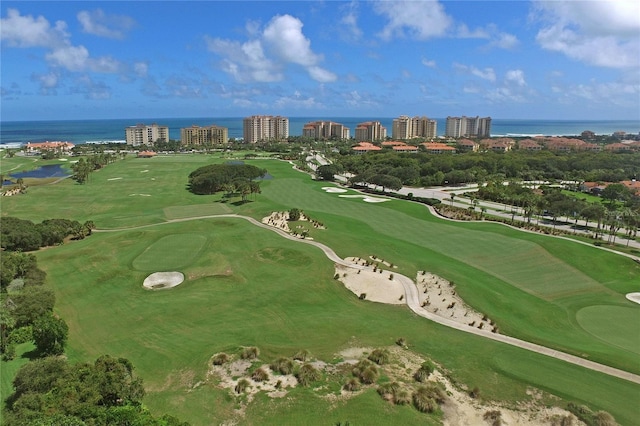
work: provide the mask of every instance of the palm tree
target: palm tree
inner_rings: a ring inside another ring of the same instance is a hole
[[[454,193],[450,193],[451,206],[453,206],[453,202],[455,197],[455,194]]]

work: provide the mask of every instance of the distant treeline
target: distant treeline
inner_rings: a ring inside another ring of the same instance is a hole
[[[13,217],[2,217],[0,220],[0,247],[5,250],[10,251],[32,251],[43,247],[61,244],[67,237],[71,237],[75,239],[82,239],[91,234],[92,230],[96,227],[92,221],[88,221],[83,224],[77,221],[65,219],[51,219],[45,220],[38,224],[34,224],[32,221]]]
[[[355,155],[346,152],[335,158],[341,169],[354,175],[374,176],[379,175],[393,176],[399,179],[403,185],[418,186],[433,186],[447,184],[454,184],[504,179],[533,180],[571,180],[616,182],[637,178],[640,174],[640,153],[573,152],[567,153],[556,153],[548,151],[533,152],[518,150],[504,153],[486,152],[479,153],[443,154],[437,155],[425,153],[403,154],[392,152],[384,152]]]

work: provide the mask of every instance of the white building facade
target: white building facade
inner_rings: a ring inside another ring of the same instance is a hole
[[[139,124],[125,128],[125,134],[126,144],[131,146],[148,145],[152,145],[157,141],[162,141],[169,142],[169,130],[168,126],[161,126],[155,123],[151,125]]]

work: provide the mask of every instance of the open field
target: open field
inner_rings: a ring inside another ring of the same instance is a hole
[[[195,196],[185,190],[188,173],[214,159],[204,155],[125,159],[94,173],[86,186],[67,180],[51,186],[31,188],[28,194],[3,200],[2,214],[37,220],[54,217],[94,221],[98,228],[142,228],[95,234],[87,239],[37,253],[57,296],[56,309],[70,325],[69,357],[76,361],[93,359],[103,353],[130,358],[148,389],[147,403],[157,414],[169,412],[196,425],[216,423],[233,416],[237,401],[205,378],[210,356],[221,351],[234,352],[241,346],[258,346],[265,361],[305,348],[316,358],[330,362],[338,351],[353,346],[387,346],[401,336],[407,339],[410,349],[443,365],[458,383],[480,387],[483,398],[510,401],[527,400],[526,386],[536,386],[566,401],[574,401],[611,412],[621,424],[632,424],[637,417],[639,386],[529,352],[454,331],[415,316],[405,308],[360,301],[333,278],[333,266],[317,248],[290,241],[238,218],[217,218],[164,222],[232,212],[260,219],[272,212],[298,208],[325,225],[327,230],[311,229],[311,236],[333,248],[342,257],[375,255],[395,264],[399,273],[414,277],[417,270],[427,270],[455,282],[457,291],[469,305],[495,320],[501,332],[639,374],[640,337],[633,325],[640,323],[640,308],[623,296],[638,289],[640,266],[628,259],[590,247],[540,235],[518,232],[494,223],[447,223],[431,216],[424,206],[396,200],[373,204],[321,190],[327,183],[315,182],[286,163],[265,159],[254,164],[268,169],[274,180],[264,181],[255,202],[238,205],[219,203],[220,196]],[[269,424],[261,412],[293,424],[316,419],[368,424],[383,418],[410,425],[426,418],[411,408],[386,405],[373,390],[346,402],[322,399],[308,389],[294,389],[289,395],[295,398],[273,401],[261,396],[247,408],[246,424]],[[188,279],[175,289],[155,292],[142,289],[142,281],[151,271],[182,271]]]

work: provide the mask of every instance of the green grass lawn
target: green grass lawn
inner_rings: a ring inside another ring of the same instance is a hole
[[[455,283],[458,292],[469,304],[493,318],[502,332],[640,374],[640,343],[633,325],[640,322],[640,308],[624,298],[626,292],[639,290],[640,266],[626,258],[586,246],[489,223],[450,223],[432,217],[424,206],[397,200],[375,204],[324,192],[325,182],[315,182],[283,161],[257,160],[251,163],[267,169],[274,179],[264,181],[256,201],[238,205],[220,202],[222,196],[196,196],[186,191],[186,176],[197,167],[215,161],[210,155],[187,155],[145,159],[127,158],[93,174],[89,183],[83,186],[68,180],[46,187],[32,187],[28,194],[3,201],[2,214],[35,220],[56,217],[94,221],[99,228],[142,228],[95,234],[85,240],[38,252],[39,261],[57,295],[56,310],[70,325],[68,355],[73,361],[87,361],[106,353],[131,359],[149,391],[145,401],[154,413],[171,413],[196,425],[218,423],[232,415],[236,400],[210,384],[193,388],[196,383],[204,380],[209,359],[214,353],[251,345],[260,347],[265,362],[304,348],[325,361],[355,342],[364,346],[389,346],[401,335],[408,340],[411,349],[442,364],[457,382],[480,387],[485,398],[509,401],[527,400],[526,386],[539,387],[567,401],[576,401],[611,412],[621,424],[634,424],[640,386],[441,326],[411,314],[407,308],[360,301],[333,278],[333,264],[315,247],[286,240],[271,231],[260,229],[241,219],[223,218],[165,223],[169,220],[233,212],[260,219],[273,211],[299,208],[328,229],[311,231],[314,238],[334,248],[341,257],[376,255],[398,266],[397,272],[414,278],[417,270],[429,270]],[[377,419],[394,419],[409,425],[427,417],[407,407],[391,407],[371,391],[342,404],[331,404],[304,390],[295,390],[295,401],[271,401],[261,397],[248,407],[246,424],[269,424],[284,419],[292,423],[349,421],[353,424],[371,424]],[[152,271],[180,270],[188,279],[173,290],[155,292],[142,289],[142,281]]]

